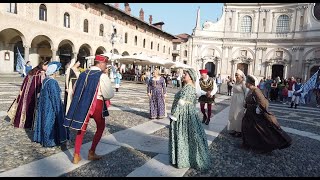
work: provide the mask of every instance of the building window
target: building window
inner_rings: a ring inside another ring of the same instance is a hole
[[[173,46],[173,50],[177,50],[177,44],[174,44]]]
[[[125,42],[127,45],[128,41],[128,33],[125,33]]]
[[[39,8],[39,20],[47,21],[47,9],[45,5],[43,4],[41,4]]]
[[[263,18],[263,30],[265,33],[266,27],[266,18]]]
[[[137,36],[135,36],[134,41],[135,46],[137,46]]]
[[[138,26],[136,26],[136,30],[138,30]]]
[[[17,14],[17,3],[7,3],[7,12],[8,12],[12,13]]]
[[[302,30],[304,23],[304,16],[300,16],[300,27]]]
[[[65,13],[64,16],[64,27],[69,28],[70,28],[70,15],[67,13]]]
[[[232,26],[232,18],[229,18],[229,26]]]
[[[188,53],[186,49],[184,52],[184,55],[186,58]]]
[[[144,38],[143,43],[143,48],[145,48],[146,40]]]
[[[99,35],[99,36],[103,36],[104,32],[104,25],[102,24],[100,24]]]
[[[168,53],[169,55],[170,53],[170,48],[169,46]]]
[[[158,42],[157,51],[161,50],[160,49],[160,46]]]
[[[104,11],[100,11],[100,16],[103,16],[104,15]]]
[[[249,16],[245,16],[242,18],[241,25],[241,32],[248,33],[250,33],[252,28],[252,18]]]
[[[182,62],[185,64],[187,64],[187,61],[185,60]]]
[[[277,21],[276,32],[278,33],[282,33],[289,32],[289,16],[285,15],[280,15]]]
[[[165,46],[163,46],[163,53],[165,53]]]
[[[83,31],[88,33],[88,20],[86,18],[84,21],[84,27]]]
[[[177,61],[176,60],[176,56],[173,56],[173,62]]]
[[[89,5],[87,4],[85,4],[85,10],[88,10],[89,9]]]
[[[151,42],[151,49],[153,49],[153,42]]]

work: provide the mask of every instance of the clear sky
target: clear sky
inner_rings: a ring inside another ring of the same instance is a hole
[[[201,17],[201,25],[207,20],[211,21],[216,22],[217,18],[220,18],[222,14],[222,9],[223,3],[129,3],[131,10],[131,14],[136,17],[139,17],[139,12],[142,7],[145,15],[144,20],[148,22],[149,20],[149,15],[152,15],[153,19],[153,23],[162,21],[166,24],[163,25],[163,30],[171,34],[175,35],[183,33],[191,34],[194,27],[195,27],[197,11],[198,7],[200,7]],[[119,3],[121,9],[124,10],[124,3]],[[112,5],[115,3],[111,3]]]

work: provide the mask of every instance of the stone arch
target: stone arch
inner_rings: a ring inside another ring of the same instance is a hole
[[[109,52],[119,55],[119,51],[118,50],[114,48],[114,49]]]
[[[75,48],[74,44],[69,40],[67,39],[65,39],[59,42],[57,50],[58,50],[58,54],[60,62],[62,65],[60,69],[60,74],[64,74],[66,70],[66,69],[70,64],[72,60],[72,59],[76,58],[74,56]]]
[[[85,43],[86,44],[82,44],[79,49],[78,52],[77,58],[80,62],[80,67],[84,68],[88,68],[90,66],[89,62],[85,59],[87,56],[93,55],[92,49],[91,46]]]
[[[240,51],[241,50],[247,50],[252,56],[252,60],[255,56],[253,55],[255,54],[253,50],[247,47],[240,47],[236,49],[232,52],[232,56],[231,57],[233,58],[237,58],[239,56],[235,57],[236,53]],[[251,57],[249,56],[247,55],[247,57]]]
[[[125,50],[122,54],[122,56],[129,56],[129,53],[126,51]]]
[[[291,60],[292,59],[292,55],[287,49],[280,47],[279,48],[275,48],[269,51],[266,55],[266,59],[270,59],[269,56],[277,50],[282,50],[288,54],[289,55],[289,59],[287,60]]]
[[[12,40],[13,40],[17,41],[15,40],[20,37],[23,43],[23,45],[27,45],[26,39],[23,33],[15,28],[7,28],[0,31],[0,40],[1,38],[4,42],[5,43],[13,43]]]
[[[99,54],[103,54],[106,53],[106,49],[102,46],[100,46],[96,49],[95,54],[95,55]]]
[[[302,60],[306,60],[307,56],[312,52],[316,50],[319,50],[320,48],[320,47],[316,47],[314,48],[313,48],[307,51],[304,55],[302,59]]]
[[[51,60],[52,57],[56,55],[52,53],[54,52],[51,50],[54,49],[54,46],[52,41],[48,36],[44,35],[38,35],[34,37],[31,42],[31,50],[30,54],[31,62],[38,64],[40,61],[45,60]]]
[[[205,47],[204,47],[202,51],[201,49],[201,53],[200,53],[202,57],[203,55],[203,54],[206,50],[211,48],[216,50],[219,54],[218,58],[219,57],[221,57],[222,53],[222,52],[217,46],[213,45],[209,45]]]
[[[42,34],[38,34],[34,36],[31,41],[31,46],[32,46],[33,41],[37,38],[41,37],[47,40],[49,43],[52,49],[53,48],[55,47],[54,44],[53,40],[51,38],[50,39],[48,35]]]

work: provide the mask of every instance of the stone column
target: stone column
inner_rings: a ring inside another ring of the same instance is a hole
[[[56,56],[57,52],[57,50],[55,49],[51,49],[52,51],[52,61],[58,61],[60,60],[57,60]]]
[[[216,68],[215,72],[216,71],[215,73],[216,75],[221,74],[221,67],[220,62],[221,64],[221,59],[220,58],[216,58],[215,60]]]
[[[226,62],[225,59],[225,54],[224,56],[225,52],[225,46],[222,46],[221,61],[221,66],[222,67],[222,63],[225,62]],[[229,68],[228,65],[229,65],[227,62],[226,66],[227,65],[227,67],[225,67],[225,71],[223,73],[226,73],[227,75],[228,69]],[[222,68],[221,68],[220,69],[220,75],[222,73]]]
[[[265,69],[265,77],[268,78],[269,74],[270,67],[270,63],[268,62],[266,62],[265,65],[266,66]]]
[[[251,70],[252,66],[252,62],[249,62],[248,65],[248,70],[247,74],[249,75],[249,74],[253,75],[252,72],[252,68]]]
[[[283,78],[286,79],[287,79],[288,73],[288,63],[285,63],[284,66],[284,71]]]
[[[303,82],[306,82],[307,80],[308,74],[310,63],[311,62],[305,62],[305,65],[303,78]]]
[[[231,60],[231,76],[229,76],[233,78],[231,79],[235,79],[235,68],[237,67],[235,67],[237,60]]]
[[[30,47],[26,45],[24,47],[24,56],[25,62],[29,61],[29,59]]]

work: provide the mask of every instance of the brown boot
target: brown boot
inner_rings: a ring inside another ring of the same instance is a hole
[[[88,156],[88,160],[98,160],[102,158],[103,157],[96,154],[95,153],[94,151],[90,150],[89,151]]]
[[[79,161],[81,161],[81,158],[79,154],[74,154],[73,163],[74,164],[78,164]]]

